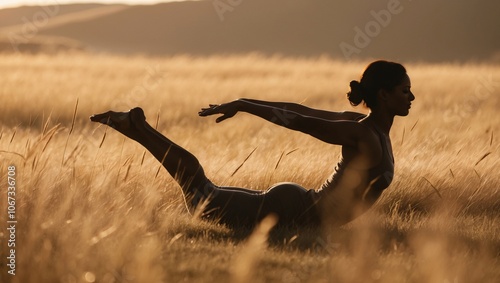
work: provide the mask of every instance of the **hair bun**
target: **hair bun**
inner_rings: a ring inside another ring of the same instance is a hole
[[[351,104],[351,105],[356,106],[360,104],[364,99],[365,98],[365,94],[363,88],[363,87],[360,82],[354,80],[350,82],[350,88],[351,90],[347,93],[347,97]]]

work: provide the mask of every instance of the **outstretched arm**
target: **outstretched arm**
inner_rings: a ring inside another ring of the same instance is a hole
[[[333,121],[311,116],[307,116],[290,110],[278,108],[261,104],[254,103],[247,100],[239,100],[219,105],[210,105],[210,107],[202,109],[199,113],[200,116],[207,116],[217,114],[223,114],[215,120],[220,122],[235,115],[238,112],[245,112],[262,118],[277,125],[293,130],[302,132],[310,135],[327,143],[354,147],[358,147],[358,142],[366,133],[366,128],[359,123],[352,121]]]
[[[356,121],[362,119],[367,115],[360,113],[348,111],[336,112],[323,110],[311,108],[300,104],[295,103],[283,102],[274,102],[243,98],[239,100],[246,101],[252,103],[271,107],[276,108],[282,110],[289,110],[295,112],[304,116],[309,116],[333,121],[344,120],[351,120]]]

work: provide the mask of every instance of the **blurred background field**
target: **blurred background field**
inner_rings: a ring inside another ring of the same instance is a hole
[[[109,110],[125,110],[138,105],[144,108],[149,122],[161,132],[196,155],[213,181],[219,184],[264,189],[276,182],[291,181],[316,189],[329,175],[338,158],[339,148],[325,144],[305,135],[280,128],[253,117],[242,114],[216,125],[213,118],[198,118],[197,111],[210,103],[221,103],[242,97],[293,102],[335,111],[353,110],[345,97],[349,81],[358,78],[369,61],[335,60],[328,56],[302,58],[252,54],[225,56],[128,56],[70,52],[57,54],[0,54],[0,97],[2,101],[0,143],[0,184],[6,184],[7,167],[15,164],[17,175],[17,276],[7,277],[5,263],[0,268],[2,282],[100,282],[236,282],[497,282],[500,277],[500,218],[499,140],[500,134],[500,66],[486,63],[406,63],[416,98],[408,117],[396,119],[391,135],[396,161],[395,180],[374,208],[359,219],[328,236],[306,234],[290,235],[268,246],[263,235],[256,234],[249,239],[241,239],[225,228],[191,218],[185,210],[179,188],[153,158],[141,147],[110,129],[89,122],[89,115]],[[4,228],[6,192],[2,189],[0,220]],[[232,177],[236,169],[256,147],[255,152]],[[0,238],[3,244],[8,236],[2,227]],[[1,244],[2,255],[6,254],[6,245]],[[359,106],[355,111],[367,112]]]

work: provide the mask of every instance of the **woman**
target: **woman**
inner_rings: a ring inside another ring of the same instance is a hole
[[[351,81],[347,96],[351,104],[355,106],[363,102],[371,111],[368,115],[352,112],[333,112],[309,108],[298,104],[241,99],[227,103],[210,106],[199,111],[199,116],[222,115],[215,120],[218,123],[234,116],[239,112],[245,112],[262,118],[277,125],[308,134],[327,143],[342,146],[342,156],[330,178],[318,190],[308,190],[294,183],[280,183],[265,191],[261,191],[230,187],[221,187],[214,184],[205,176],[203,168],[193,155],[156,131],[147,123],[142,109],[136,107],[128,112],[108,112],[92,116],[91,121],[107,124],[128,137],[140,143],[154,155],[181,187],[189,210],[201,209],[204,218],[214,220],[232,227],[252,227],[269,214],[276,214],[279,225],[291,227],[318,226],[322,224],[338,226],[347,223],[372,206],[384,190],[391,183],[394,171],[394,162],[389,133],[395,116],[408,116],[411,103],[415,98],[411,91],[410,80],[403,65],[385,61],[375,61],[368,66],[359,81]]]

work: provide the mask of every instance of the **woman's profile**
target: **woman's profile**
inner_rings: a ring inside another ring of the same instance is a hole
[[[328,225],[340,226],[352,220],[371,207],[391,182],[394,174],[394,161],[389,134],[395,116],[406,116],[415,97],[411,91],[411,83],[404,67],[397,63],[385,61],[375,61],[367,67],[359,81],[351,81],[347,97],[353,106],[363,103],[371,110],[368,115],[352,112],[336,112],[314,109],[296,103],[272,102],[249,99],[241,99],[222,104],[210,105],[199,112],[200,116],[220,115],[216,120],[217,124],[242,112],[252,114],[280,126],[307,134],[329,144],[342,146],[342,155],[335,168],[333,173],[320,188],[308,190],[295,183],[279,183],[264,191],[232,187],[222,187],[210,182],[196,157],[161,134],[148,124],[142,109],[135,108],[127,112],[108,112],[91,116],[91,121],[106,124],[144,146],[165,168],[181,187],[189,210],[193,212],[197,207],[201,207],[203,218],[234,227],[252,227],[269,214],[275,214],[278,218],[278,225],[289,227],[298,227]]]

